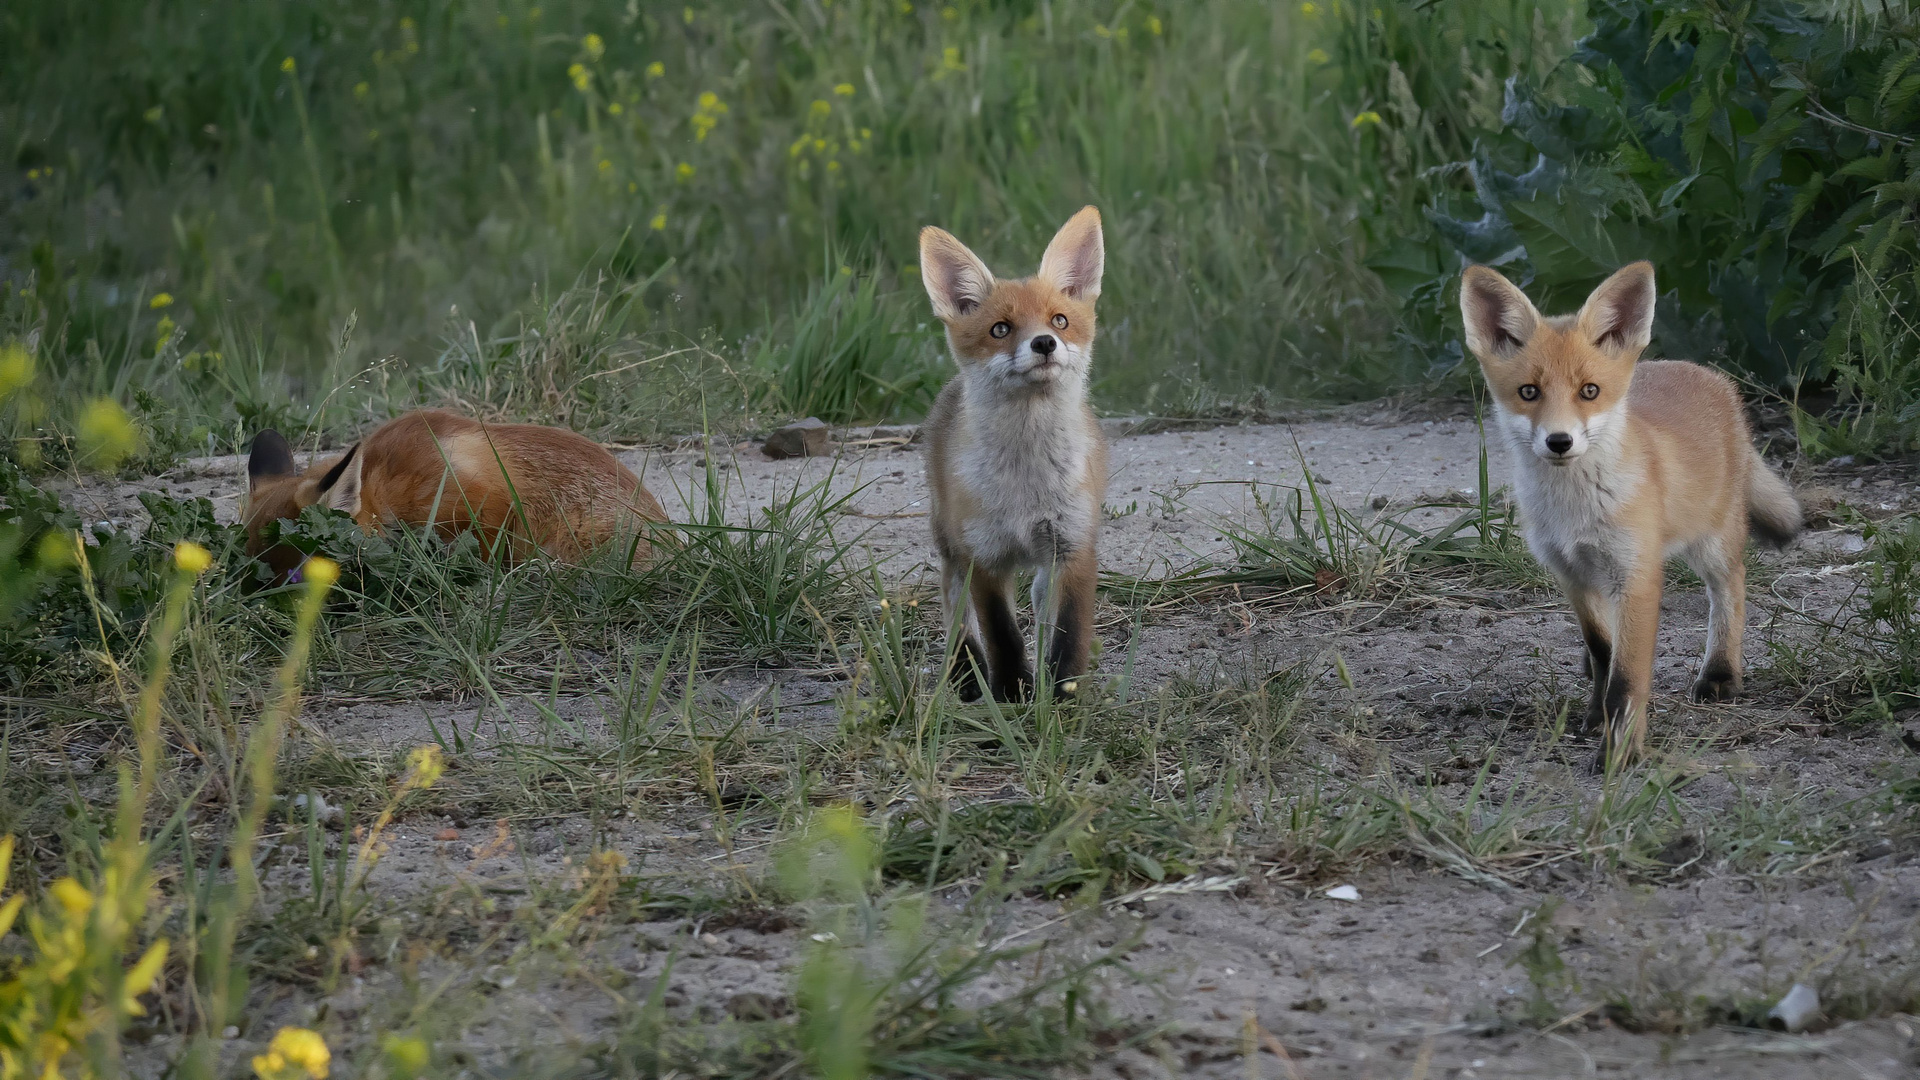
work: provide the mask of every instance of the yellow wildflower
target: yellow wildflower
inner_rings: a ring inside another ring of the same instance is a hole
[[[55,529],[44,534],[37,547],[36,556],[38,565],[44,569],[58,569],[76,565],[78,553],[76,546],[84,543],[77,532]],[[29,442],[23,445],[37,445]]]
[[[338,580],[340,572],[339,564],[333,560],[322,556],[313,556],[305,560],[301,568],[302,579],[309,582],[312,588],[323,591],[333,586]]]
[[[664,64],[659,61],[655,61],[647,65],[645,70],[645,74],[647,78],[651,79],[663,77],[665,73]]]
[[[588,33],[582,40],[582,46],[591,61],[598,62],[605,53],[605,44],[603,38],[596,33]]]
[[[0,348],[0,401],[33,381],[35,368],[32,355],[19,342],[9,342]]]
[[[695,13],[691,6],[683,7],[683,23],[690,24],[694,21]]]
[[[941,15],[944,20],[949,21],[957,21],[959,17],[959,12],[954,6],[947,6],[942,9]]]
[[[698,96],[697,103],[699,108],[704,111],[721,114],[728,112],[728,106],[720,100],[713,91],[705,91]]]
[[[71,877],[62,877],[54,882],[50,889],[53,897],[65,911],[70,918],[78,918],[86,915],[94,906],[95,898],[88,890]]]
[[[445,766],[439,745],[425,744],[414,748],[409,754],[407,788],[429,789],[443,776]]]
[[[854,85],[846,81],[835,85],[833,91],[835,95],[845,97],[851,97],[855,92]]]
[[[901,14],[911,14],[914,9],[912,4],[906,0],[900,0],[896,7]]]
[[[690,181],[694,176],[697,170],[690,163],[682,162],[676,166],[676,175],[679,180],[683,182]]]
[[[160,105],[154,105],[146,110],[143,115],[145,120],[149,123],[158,124],[162,119],[164,115],[164,108]]]
[[[1146,21],[1146,26],[1150,33],[1156,36],[1160,36],[1163,31],[1163,22],[1156,16],[1149,15]]]
[[[602,159],[597,164],[598,171],[604,174],[611,171],[613,166],[610,160]]]
[[[179,569],[193,575],[197,576],[209,569],[212,563],[212,555],[203,545],[189,541],[181,541],[174,545],[174,562]]]
[[[296,72],[296,63],[294,57],[288,56],[283,59],[280,65],[280,69],[283,73],[292,74]]]
[[[366,81],[359,81],[353,88],[353,94],[357,100],[365,100],[370,94],[370,84]]]
[[[307,1029],[287,1027],[279,1030],[272,1039],[266,1054],[255,1056],[251,1062],[257,1076],[264,1080],[324,1080],[329,1074],[331,1054],[320,1035]]]
[[[134,422],[115,401],[103,398],[90,403],[80,414],[77,424],[77,435],[82,459],[89,467],[111,468],[138,449],[141,434]]]
[[[630,181],[627,186],[629,194],[637,193],[637,182]]]
[[[654,231],[663,231],[667,223],[667,219],[665,213],[657,213],[650,221],[650,228]]]
[[[1301,14],[1308,18],[1314,18],[1318,16],[1320,10],[1316,4],[1308,0],[1308,2],[1301,3],[1299,9]]]
[[[841,168],[840,163],[836,160],[830,160],[826,167],[829,173],[837,173]]]
[[[430,1063],[430,1051],[425,1041],[418,1037],[400,1037],[389,1034],[382,1038],[381,1045],[385,1055],[390,1074],[405,1080],[409,1080],[422,1074]]]
[[[1366,125],[1381,125],[1382,117],[1377,111],[1367,110],[1355,115],[1349,126],[1356,129]]]
[[[817,153],[825,150],[827,145],[826,139],[815,137],[812,141],[814,151]]]
[[[831,113],[831,106],[829,102],[823,99],[816,99],[811,103],[810,112],[815,119],[823,119]]]
[[[578,91],[586,92],[590,85],[591,75],[584,65],[576,62],[567,68],[567,73]]]
[[[402,17],[398,25],[403,32],[410,32],[416,29],[417,24],[413,18],[409,17]]]
[[[624,106],[618,102],[613,102],[608,107],[609,114],[615,116],[622,115],[624,111]]]
[[[1097,36],[1104,38],[1111,38],[1112,32],[1107,26],[1096,24],[1094,30]]]
[[[1328,63],[1330,58],[1328,54],[1322,49],[1316,47],[1307,53],[1307,59],[1312,63],[1318,65],[1324,65]]]
[[[145,1010],[137,1000],[138,996],[149,992],[165,962],[168,952],[168,943],[163,939],[155,942],[127,973],[123,981],[121,1007],[127,1014],[136,1016],[145,1015]]]
[[[965,71],[965,65],[962,61],[959,48],[950,46],[943,49],[942,71]]]
[[[168,293],[163,291],[157,293],[150,299],[149,304],[150,309],[156,310],[168,307],[173,303],[173,297]]]

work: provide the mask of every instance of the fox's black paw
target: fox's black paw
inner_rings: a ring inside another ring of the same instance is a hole
[[[1708,663],[1692,687],[1690,693],[1691,699],[1697,703],[1716,702],[1730,700],[1737,695],[1741,687],[1741,681],[1730,665],[1722,661],[1716,660]]]

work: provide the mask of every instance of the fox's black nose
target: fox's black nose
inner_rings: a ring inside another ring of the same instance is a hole
[[[1032,339],[1030,346],[1033,352],[1042,356],[1050,356],[1057,348],[1056,339],[1052,336],[1043,334]]]
[[[1572,448],[1574,439],[1569,433],[1557,432],[1548,435],[1545,441],[1549,450],[1556,454],[1564,454]]]

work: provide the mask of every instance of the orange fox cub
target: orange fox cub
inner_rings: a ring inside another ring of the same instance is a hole
[[[1517,288],[1490,267],[1473,266],[1464,273],[1461,300],[1467,346],[1483,367],[1496,407],[1498,425],[1514,457],[1516,496],[1530,550],[1560,582],[1580,623],[1593,690],[1586,725],[1602,729],[1602,762],[1627,762],[1643,752],[1665,560],[1679,556],[1706,582],[1710,605],[1704,662],[1691,691],[1695,700],[1725,700],[1741,688],[1745,601],[1744,553],[1749,532],[1782,547],[1801,529],[1802,512],[1789,486],[1755,452],[1739,395],[1728,376],[1689,362],[1638,360],[1651,338],[1656,293],[1652,264],[1640,261],[1615,272],[1573,316],[1543,317]]]
[[[315,462],[299,473],[287,440],[271,428],[256,435],[248,464],[247,552],[265,561],[280,580],[291,574],[303,556],[289,544],[266,549],[261,530],[273,519],[295,519],[304,507],[318,503],[344,511],[370,532],[386,522],[434,528],[444,539],[472,529],[489,552],[504,538],[513,559],[525,558],[537,547],[557,559],[576,561],[590,550],[617,537],[635,543],[634,559],[643,561],[650,552],[643,523],[663,523],[667,517],[653,495],[603,447],[569,430],[531,425],[485,424],[447,411],[423,409],[385,423],[338,458]]]
[[[1107,447],[1086,395],[1104,255],[1099,213],[1090,205],[1073,216],[1051,240],[1034,278],[999,281],[967,247],[939,227],[924,228],[920,238],[921,275],[961,371],[939,394],[925,425],[933,536],[942,562],[942,592],[949,624],[961,635],[953,673],[961,698],[972,701],[981,694],[975,670],[986,672],[994,697],[1014,701],[1029,695],[1034,675],[1014,611],[1017,575],[1031,569],[1037,643],[1044,657],[1044,671],[1062,693],[1073,693],[1089,662],[1097,578],[1096,540],[1107,474]]]

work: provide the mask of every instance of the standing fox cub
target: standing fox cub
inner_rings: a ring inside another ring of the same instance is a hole
[[[1665,560],[1678,555],[1706,582],[1710,603],[1705,659],[1692,691],[1695,700],[1723,700],[1740,690],[1745,609],[1745,548],[1749,533],[1782,547],[1800,531],[1803,514],[1790,488],[1754,450],[1740,397],[1731,379],[1707,367],[1680,361],[1638,361],[1650,341],[1655,301],[1654,270],[1647,261],[1625,266],[1597,288],[1576,315],[1544,318],[1518,289],[1490,267],[1472,266],[1464,273],[1461,302],[1467,346],[1477,358],[1491,388],[1499,425],[1514,453],[1516,494],[1529,548],[1562,585],[1580,622],[1593,689],[1586,724],[1602,728],[1602,761],[1627,762],[1643,751]]]
[[[255,436],[248,464],[247,553],[266,562],[283,581],[304,557],[290,545],[267,547],[262,532],[268,521],[296,518],[304,507],[320,503],[345,512],[369,532],[386,522],[433,528],[445,539],[471,529],[490,553],[504,538],[510,558],[524,558],[537,548],[560,560],[577,561],[588,551],[617,537],[634,544],[633,559],[643,562],[650,553],[645,523],[665,523],[665,511],[637,477],[603,447],[570,430],[530,425],[485,424],[445,410],[424,410],[406,414],[378,428],[341,457],[315,462],[303,473],[298,470],[286,438],[270,428]]]
[[[1097,575],[1096,541],[1107,475],[1107,447],[1086,395],[1104,253],[1099,213],[1090,205],[1073,216],[1051,240],[1034,278],[1000,281],[953,235],[930,225],[920,236],[921,275],[961,371],[941,391],[925,423],[932,529],[942,565],[942,589],[947,619],[961,634],[954,675],[964,701],[980,695],[976,669],[987,673],[994,697],[1014,701],[1029,695],[1034,677],[1014,611],[1016,575],[1030,568],[1038,645],[1045,659],[1045,672],[1063,693],[1073,693],[1089,662]]]

